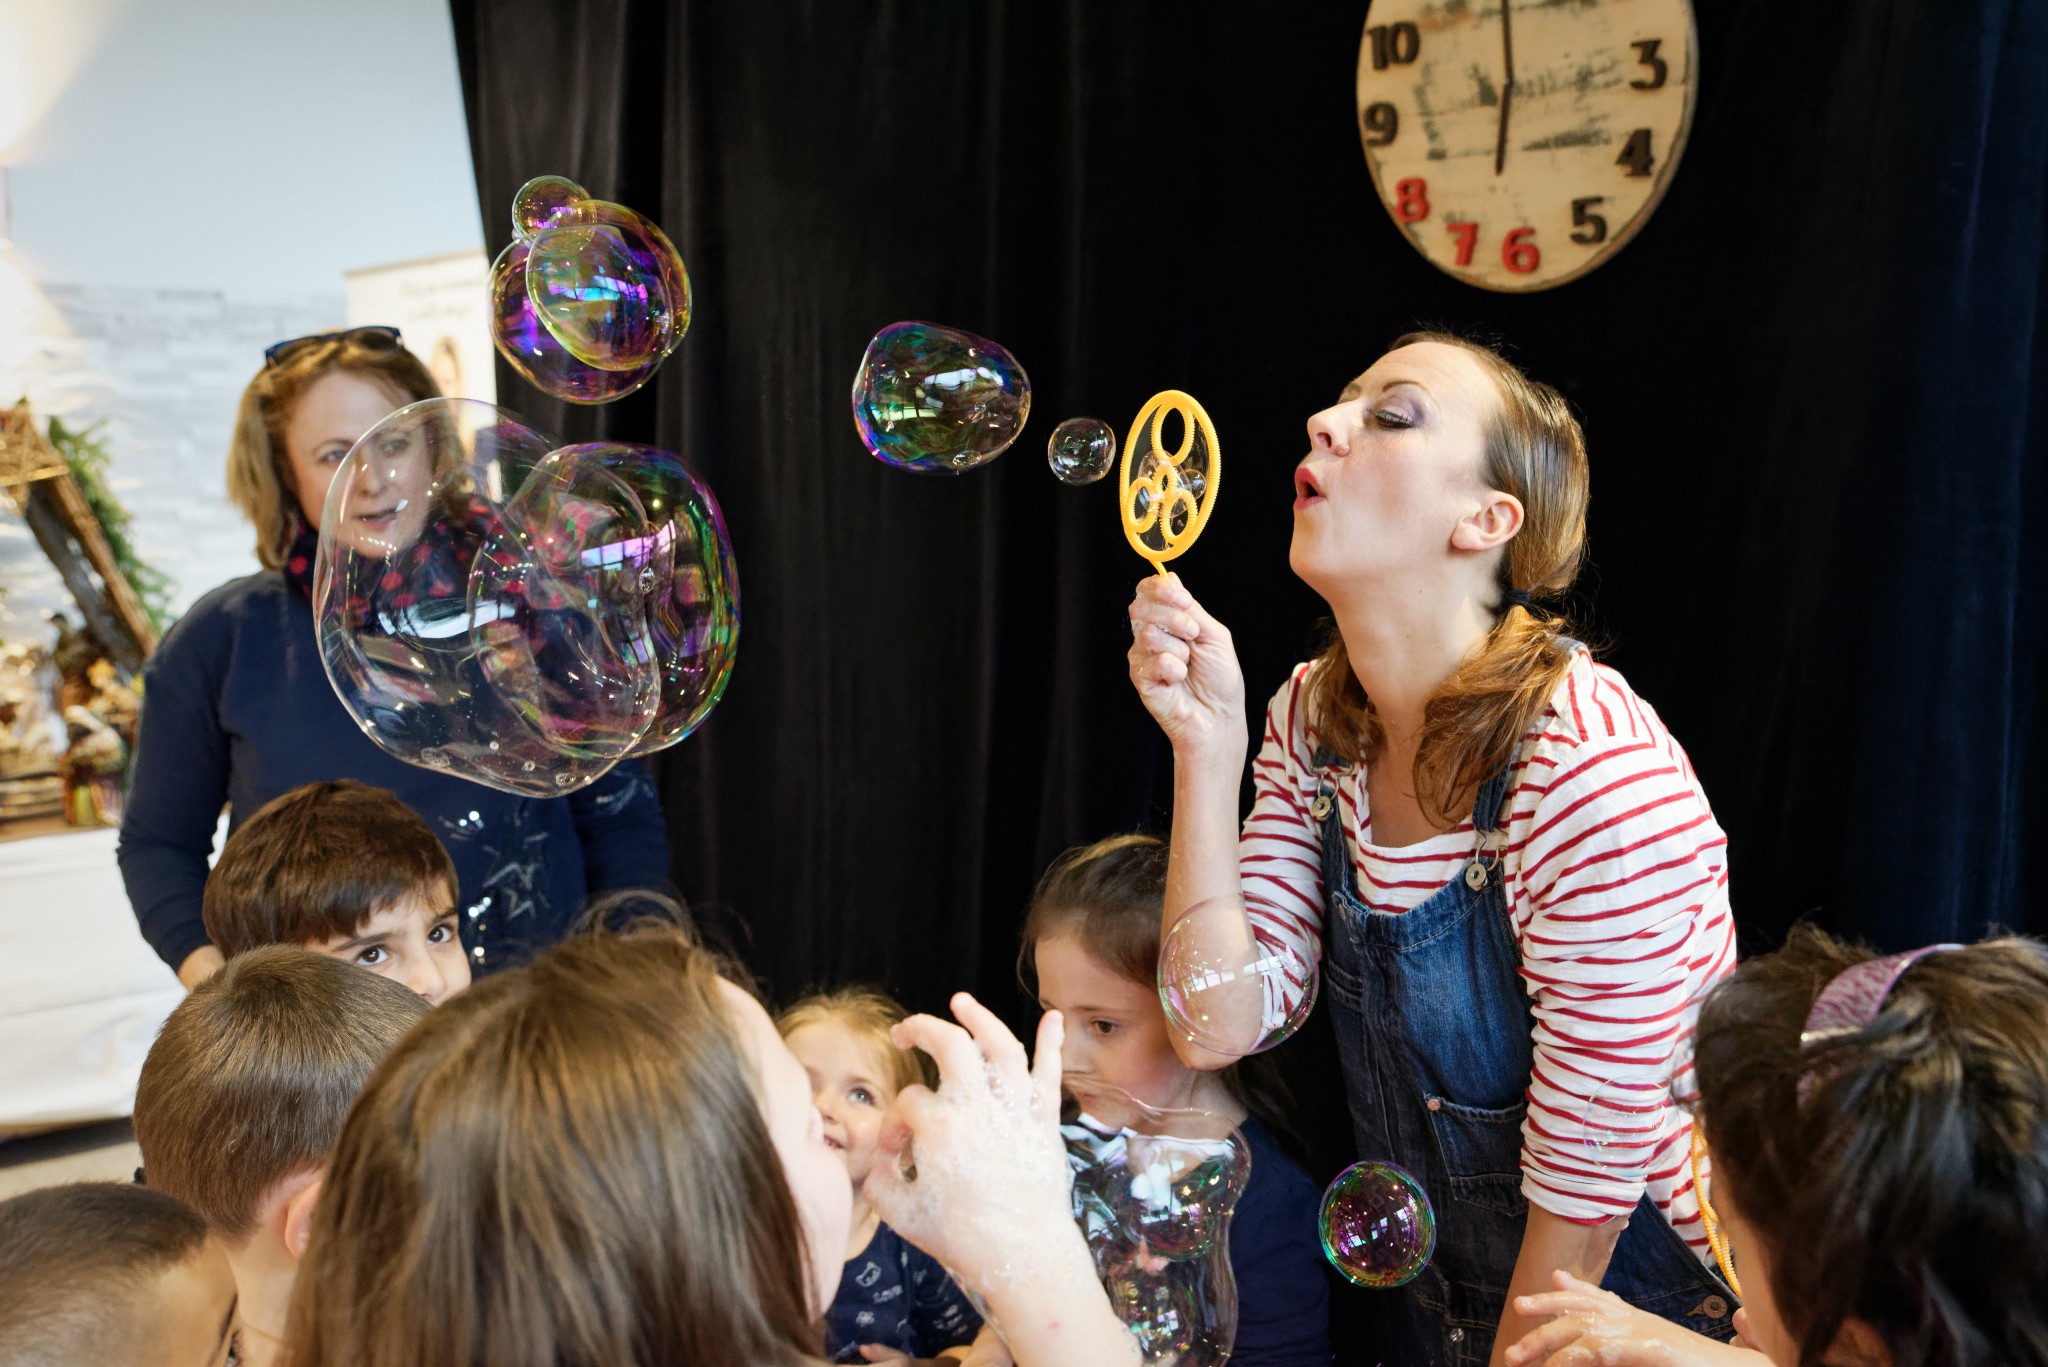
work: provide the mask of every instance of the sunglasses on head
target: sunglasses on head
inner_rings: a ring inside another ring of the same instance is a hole
[[[372,350],[393,351],[401,346],[401,334],[397,327],[373,325],[299,337],[275,343],[264,350],[266,367],[280,365],[309,346],[339,339],[352,340]]]

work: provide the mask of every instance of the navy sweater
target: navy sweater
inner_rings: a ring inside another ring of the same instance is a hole
[[[597,783],[565,798],[527,799],[397,760],[368,740],[337,698],[322,667],[309,601],[278,571],[234,580],[203,597],[169,632],[147,667],[144,708],[119,852],[120,869],[144,938],[173,968],[206,942],[201,900],[214,831],[224,803],[235,826],[268,801],[304,783],[345,777],[389,789],[422,816],[448,849],[458,876],[463,939],[478,972],[503,967],[560,938],[591,892],[617,888],[668,888],[668,851],[660,800],[642,765],[623,763]]]
[[[1239,1318],[1231,1361],[1234,1367],[1327,1367],[1331,1360],[1329,1271],[1322,1254],[1319,1231],[1321,1192],[1303,1169],[1288,1157],[1261,1122],[1248,1116],[1240,1127],[1252,1159],[1249,1180],[1235,1210],[1229,1232],[1229,1249],[1239,1297]]]

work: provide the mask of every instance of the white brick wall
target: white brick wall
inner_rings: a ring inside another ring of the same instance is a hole
[[[224,458],[239,396],[271,342],[342,326],[344,308],[341,296],[275,300],[234,299],[213,291],[50,285],[8,309],[8,322],[26,321],[27,332],[0,341],[0,403],[26,394],[40,419],[54,415],[74,427],[104,421],[102,435],[112,451],[112,487],[134,515],[133,534],[141,557],[171,577],[175,612],[224,580],[254,571],[253,533],[224,495]],[[42,611],[70,609],[70,599],[10,503],[0,498],[0,639],[48,639]]]

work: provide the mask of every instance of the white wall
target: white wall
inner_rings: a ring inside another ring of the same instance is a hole
[[[480,248],[482,236],[447,9],[442,0],[0,0],[0,167],[7,170],[13,246],[0,249],[0,404],[26,394],[39,416],[101,424],[114,453],[114,487],[133,513],[138,551],[175,580],[175,610],[226,579],[253,571],[252,534],[224,498],[223,459],[236,401],[268,342],[345,325],[345,272]],[[69,601],[9,504],[0,503],[0,638],[44,639],[41,612]]]

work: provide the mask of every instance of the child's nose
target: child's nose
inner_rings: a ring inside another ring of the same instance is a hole
[[[414,957],[406,981],[407,987],[432,1004],[438,1004],[446,994],[447,979],[431,954],[422,954]]]

